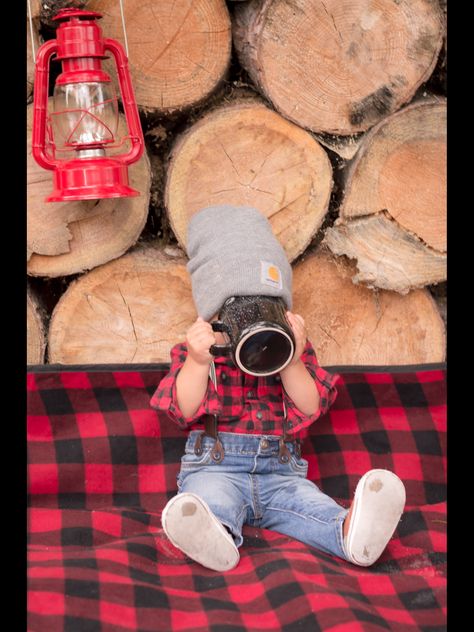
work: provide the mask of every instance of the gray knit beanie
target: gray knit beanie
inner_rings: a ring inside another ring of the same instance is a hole
[[[219,311],[226,299],[232,296],[252,296],[259,295],[281,297],[289,310],[292,306],[292,268],[280,243],[273,233],[270,223],[261,212],[251,207],[239,207],[228,205],[220,205],[202,209],[191,217],[188,225],[187,252],[189,259],[187,267],[191,277],[192,291],[198,315],[207,321]]]

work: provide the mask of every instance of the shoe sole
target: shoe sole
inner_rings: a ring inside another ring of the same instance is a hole
[[[361,566],[370,566],[378,559],[386,547],[398,524],[404,508],[406,499],[405,487],[400,479],[392,471],[380,469],[369,470],[359,481],[354,496],[354,505],[347,540],[346,550],[354,563]]]
[[[166,535],[173,544],[193,560],[210,569],[217,571],[225,571],[234,568],[238,563],[240,558],[238,550],[231,536],[213,514],[205,501],[194,494],[185,492],[177,495],[168,502],[162,513],[162,525]]]

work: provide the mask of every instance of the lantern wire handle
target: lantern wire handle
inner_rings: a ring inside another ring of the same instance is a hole
[[[129,55],[128,44],[126,31],[124,15],[123,10],[123,5],[122,0],[119,0],[120,6],[121,17],[124,34],[125,42],[125,46],[127,57],[128,59]]]
[[[34,44],[33,28],[31,12],[31,7],[30,0],[27,0],[28,9],[28,13],[30,30],[31,46],[32,44],[33,61],[35,65],[36,63],[36,52]]]

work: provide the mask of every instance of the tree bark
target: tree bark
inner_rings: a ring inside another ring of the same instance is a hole
[[[147,115],[165,115],[176,111],[185,110],[202,102],[219,87],[225,78],[230,63],[231,49],[231,29],[229,12],[224,0],[161,0],[157,2],[143,2],[139,0],[127,0],[123,7],[129,54],[129,63],[137,105]],[[86,8],[103,13],[101,24],[105,36],[118,40],[125,46],[125,40],[118,0],[92,0]]]
[[[357,260],[359,272],[354,281],[405,293],[412,289],[446,280],[447,218],[446,187],[446,99],[437,99],[414,103],[384,120],[366,134],[358,152],[348,168],[339,218],[326,233],[324,241],[336,255],[344,254]]]
[[[45,197],[52,192],[52,175],[50,171],[42,169],[33,159],[31,152],[32,105],[29,105],[27,115],[27,262],[27,273],[32,276],[58,277],[82,272],[120,256],[137,241],[147,219],[151,178],[149,162],[146,152],[138,162],[129,167],[130,186],[140,191],[140,195],[135,197],[56,203],[45,202]],[[122,115],[118,134],[125,134],[126,126]]]
[[[223,204],[255,207],[268,218],[290,261],[303,252],[321,225],[327,212],[332,186],[332,167],[325,151],[309,133],[288,121],[258,101],[249,100],[218,108],[198,121],[179,137],[171,151],[165,189],[165,204],[173,230],[180,245],[185,249],[188,219],[199,210],[208,206]]]
[[[291,0],[255,0],[236,5],[234,10],[233,37],[239,60],[259,89],[285,117],[312,131],[340,135],[350,135],[367,129],[411,99],[420,85],[429,78],[435,66],[443,42],[444,24],[438,0]]]
[[[152,246],[139,248],[82,276],[71,283],[53,311],[50,325],[48,342],[49,362],[65,364],[136,363],[149,363],[170,362],[169,352],[173,345],[184,340],[187,330],[197,317],[192,297],[190,282],[183,253],[177,248],[160,249]]]
[[[44,359],[46,343],[45,320],[45,313],[38,296],[30,287],[27,287],[27,365],[44,364]]]
[[[344,257],[335,258],[325,249],[321,248],[316,252],[310,253],[295,265],[293,283],[294,300],[293,311],[302,315],[305,321],[309,337],[315,347],[320,363],[324,365],[370,365],[385,366],[442,362],[445,358],[445,328],[441,317],[434,301],[428,290],[415,290],[404,296],[397,293],[383,290],[373,290],[353,284],[354,265]]]

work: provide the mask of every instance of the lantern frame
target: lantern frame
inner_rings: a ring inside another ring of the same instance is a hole
[[[37,163],[43,168],[53,171],[54,192],[45,199],[49,202],[58,202],[136,196],[141,193],[129,186],[128,167],[142,156],[144,149],[144,140],[125,51],[118,41],[102,37],[102,30],[96,21],[103,16],[96,12],[70,8],[60,10],[54,19],[59,21],[55,39],[49,40],[38,49],[35,70],[32,141],[32,154]],[[55,155],[61,150],[55,147],[51,124],[51,117],[48,113],[50,63],[54,55],[62,64],[63,71],[58,77],[55,85],[102,82],[111,84],[111,78],[101,67],[101,61],[108,57],[107,53],[111,53],[115,63],[122,103],[128,129],[128,133],[118,145],[110,145],[115,141],[108,139],[81,144],[72,144],[76,150],[80,150],[85,156],[62,160]],[[105,147],[120,146],[127,139],[132,143],[128,152],[111,156],[105,156]],[[52,150],[53,155],[49,155],[48,149]]]

